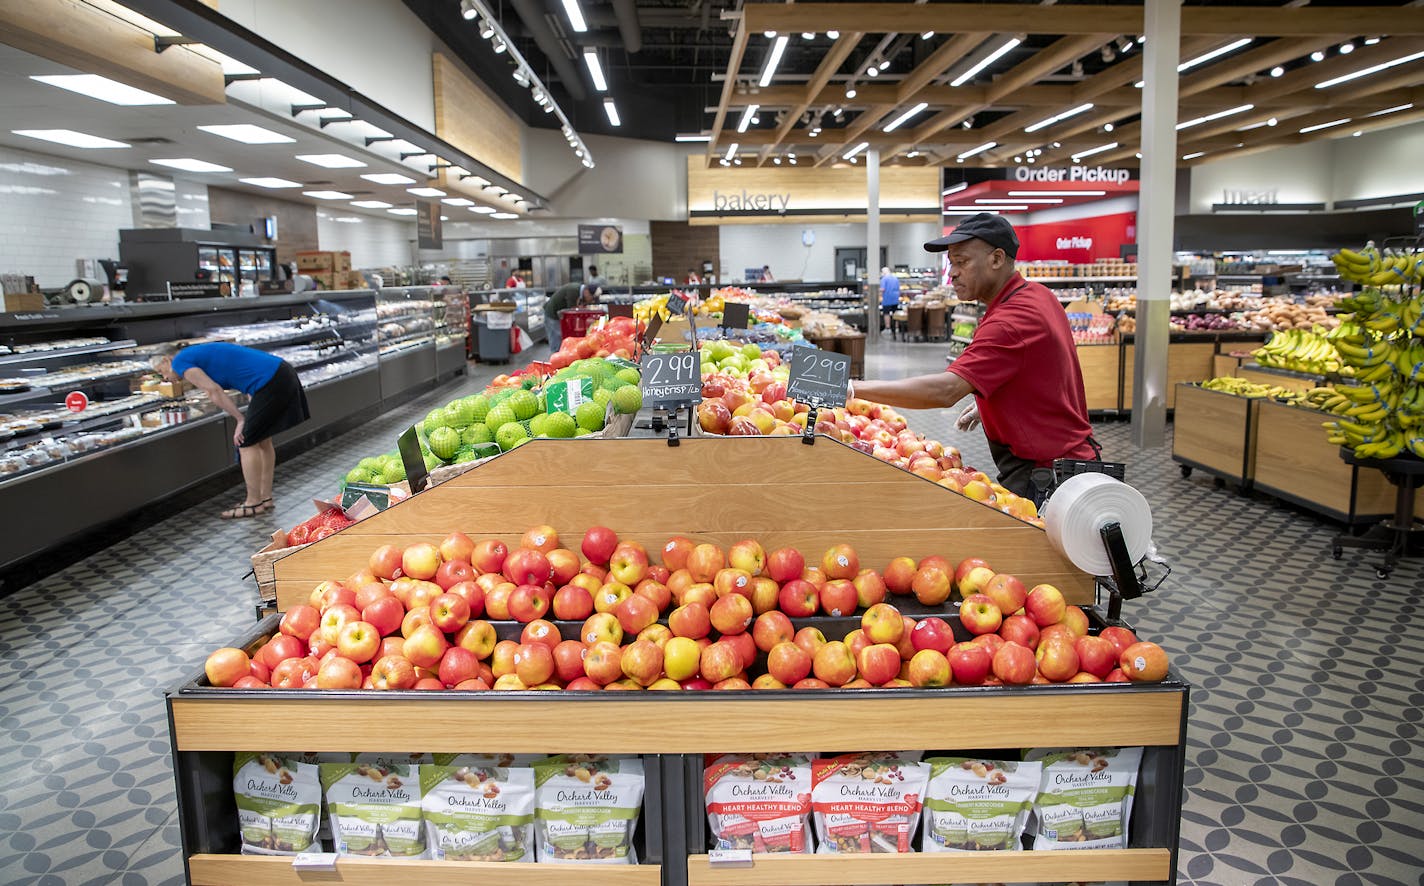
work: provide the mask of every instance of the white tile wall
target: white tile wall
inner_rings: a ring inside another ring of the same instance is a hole
[[[0,146],[0,272],[32,275],[42,288],[59,288],[74,279],[76,258],[118,258],[118,230],[133,226],[127,171]]]
[[[317,210],[319,249],[333,251],[345,250],[351,252],[353,269],[371,269],[392,266],[409,266],[413,260],[413,242],[416,237],[416,223],[393,218],[387,219],[356,213],[344,213],[339,211]],[[336,221],[337,217],[356,221]]]

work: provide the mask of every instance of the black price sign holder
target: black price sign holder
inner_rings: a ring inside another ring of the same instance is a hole
[[[807,403],[810,407],[801,441],[807,445],[814,445],[815,427],[819,410],[826,407],[844,406],[849,385],[850,356],[808,347],[797,347],[792,350],[787,394],[792,400]]]
[[[737,302],[725,302],[722,317],[721,326],[724,332],[734,329],[747,329],[749,325],[749,304]]]
[[[424,488],[428,479],[428,471],[426,467],[415,428],[411,427],[401,434],[398,440],[398,448],[411,489],[412,494],[419,492]]]
[[[661,354],[645,353],[640,364],[644,404],[653,407],[652,429],[660,434],[666,425],[669,446],[679,446],[676,419],[677,412],[685,408],[689,409],[701,398],[700,358],[695,350]]]

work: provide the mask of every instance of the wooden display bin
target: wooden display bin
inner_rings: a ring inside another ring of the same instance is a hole
[[[1174,410],[1178,384],[1183,383],[1197,383],[1212,377],[1212,362],[1217,350],[1215,340],[1191,341],[1171,340],[1168,345],[1168,352],[1166,408]],[[1121,401],[1118,408],[1129,412],[1133,406],[1135,355],[1135,343],[1127,343],[1123,345]]]
[[[1259,407],[1254,475],[1254,488],[1337,520],[1351,524],[1393,515],[1396,496],[1395,489],[1379,471],[1350,465],[1339,459],[1339,447],[1328,442],[1322,424],[1336,417],[1325,411],[1286,405],[1276,401],[1262,400]]]
[[[1258,384],[1279,386],[1291,391],[1308,391],[1326,383],[1324,376],[1301,373],[1259,366],[1258,364],[1248,362],[1242,364],[1235,373],[1236,377]]]
[[[1205,389],[1195,384],[1174,385],[1176,407],[1172,458],[1183,466],[1183,476],[1189,476],[1192,469],[1199,469],[1249,489],[1253,477],[1259,405],[1262,401]]]
[[[1189,687],[1174,673],[1161,683],[802,692],[684,693],[414,692],[212,689],[199,671],[167,696],[185,861],[192,883],[231,886],[281,883],[480,883],[540,886],[569,883],[641,886],[987,882],[1095,880],[1174,881],[1180,821]],[[807,447],[797,438],[748,437],[681,440],[535,440],[275,562],[281,608],[304,598],[317,580],[349,574],[376,546],[437,539],[452,530],[514,542],[531,525],[549,523],[572,540],[596,522],[646,544],[677,534],[726,546],[750,535],[769,549],[789,544],[813,552],[844,541],[872,565],[896,556],[980,556],[1029,583],[1052,582],[1073,602],[1090,603],[1095,583],[1050,546],[1045,532],[823,436]],[[1050,747],[1144,746],[1144,757],[1127,849],[848,857],[756,857],[750,868],[714,869],[708,861],[701,779],[690,779],[703,754],[725,752],[912,750]],[[334,872],[297,874],[288,859],[237,855],[231,784],[232,753],[298,735],[301,750],[319,752],[607,753],[644,755],[649,778],[639,836],[640,865],[582,866],[339,859]],[[273,615],[232,645],[253,649],[278,626]],[[831,724],[894,724],[871,731]]]
[[[1120,344],[1080,344],[1075,348],[1084,382],[1087,408],[1091,413],[1119,409],[1119,393],[1121,381]]]

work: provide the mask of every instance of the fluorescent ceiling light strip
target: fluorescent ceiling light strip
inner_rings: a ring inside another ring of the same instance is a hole
[[[231,168],[217,164],[190,158],[174,158],[172,159],[153,159],[149,161],[157,165],[198,173],[204,172],[208,173],[233,172]]]
[[[779,64],[790,37],[783,35],[775,38],[758,84],[762,87],[769,86]]]
[[[302,187],[300,183],[287,180],[275,177],[256,177],[254,178],[243,178],[238,180],[242,183],[269,189],[282,189],[297,188]]]
[[[1028,206],[1025,204],[1001,205],[986,206],[976,205],[949,205],[944,207],[944,211],[1004,211],[1027,210]]]
[[[760,106],[756,104],[749,104],[744,110],[737,127],[736,131],[739,133],[745,133],[750,125],[751,120]]]
[[[606,98],[603,103],[606,114],[611,125],[615,127],[621,126],[621,121],[615,104],[612,98]]]
[[[1265,121],[1262,121],[1238,128],[1236,132],[1244,132],[1271,125],[1269,120]]]
[[[974,202],[984,204],[1060,204],[1064,202],[1062,198],[1021,198],[1015,199],[993,198],[979,198]]]
[[[1092,190],[1070,191],[1032,190],[1034,191],[1007,191],[1009,197],[1034,197],[1045,196],[1068,197],[1093,196],[1105,196],[1107,192],[1103,190]]]
[[[1297,131],[1302,134],[1321,130],[1350,122],[1350,118],[1343,118],[1328,122],[1305,127]]]
[[[926,110],[928,106],[927,102],[920,102],[892,121],[883,128],[883,132],[889,133],[900,127],[918,114]]]
[[[847,160],[851,159],[869,147],[869,142],[865,141],[858,144],[842,155],[843,159]]]
[[[1182,160],[1189,160],[1198,158],[1206,154],[1205,150],[1191,153],[1182,156]]]
[[[474,202],[466,198],[446,198],[441,201],[443,204],[455,206],[460,206],[464,207],[473,206]]]
[[[1254,105],[1250,104],[1246,104],[1241,106],[1192,119],[1175,125],[1178,131],[1254,109]]]
[[[518,214],[506,212],[496,212],[491,215],[492,219],[510,220],[519,218]]]
[[[409,216],[417,214],[417,210],[412,208],[404,207],[390,208],[386,211],[389,213],[402,216]]]
[[[198,130],[246,144],[266,144],[295,143],[295,139],[254,124],[222,124],[220,125],[200,125],[196,127]]]
[[[357,159],[340,154],[310,154],[308,155],[295,155],[295,159],[308,163],[326,168],[365,168],[368,164]]]
[[[989,150],[997,146],[997,142],[990,141],[980,145],[958,155],[957,160],[964,160]]]
[[[1056,123],[1092,109],[1095,105],[1092,103],[1086,103],[1034,124],[1024,129],[1024,133],[1031,133],[1047,127]]]
[[[1316,84],[1314,88],[1319,89],[1324,89],[1377,73],[1384,70],[1419,59],[1424,58],[1424,50],[1415,53],[1378,64]]]
[[[599,92],[606,92],[608,88],[607,82],[596,50],[585,50],[583,56],[595,88]]]
[[[358,201],[353,201],[352,205],[360,208],[373,209],[380,209],[389,208],[392,204],[383,201],[375,200],[362,200]]]
[[[74,75],[34,75],[30,79],[95,99],[122,106],[173,105],[175,101],[96,74],[78,74]]]
[[[1364,116],[1368,117],[1366,118],[1381,116],[1410,109],[1414,107],[1413,103],[1408,103],[1381,110]]]
[[[1252,42],[1252,38],[1242,38],[1231,43],[1208,52],[1187,61],[1180,63],[1176,70],[1180,73],[1246,46]]]
[[[675,136],[675,141],[687,143],[700,142],[710,142],[710,135],[694,134],[679,134]]]
[[[733,159],[739,149],[739,143],[732,143],[729,147],[725,155],[725,159],[729,161]]]
[[[328,200],[349,200],[353,198],[353,195],[333,190],[316,190],[314,191],[304,191],[303,195],[317,199]]]
[[[572,28],[576,32],[582,33],[587,31],[588,27],[580,5],[579,0],[563,0],[563,6]]]
[[[498,210],[493,207],[481,205],[471,206],[469,211],[480,214],[492,214],[497,212]]]
[[[959,184],[951,187],[943,191],[942,192],[942,196],[948,196],[957,192],[965,189],[969,186],[969,182],[962,182]]]
[[[1077,160],[1120,147],[1118,143],[1113,142],[1080,152],[1072,155],[1072,160]]]
[[[363,179],[378,184],[392,185],[405,184],[415,184],[416,180],[408,176],[396,173],[372,173],[359,176]]]
[[[129,148],[129,144],[101,137],[66,129],[51,129],[47,130],[11,130],[14,134],[78,148],[92,149],[111,148]]]
[[[971,215],[983,213],[993,215],[999,215],[1000,211],[993,209],[975,209],[973,210],[947,209],[943,211],[943,215]]]
[[[950,86],[957,87],[963,85],[1002,56],[1020,44],[1020,39],[1012,38],[987,56],[951,82]]]

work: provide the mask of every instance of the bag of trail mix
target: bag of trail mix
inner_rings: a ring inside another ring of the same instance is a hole
[[[1126,848],[1130,817],[1143,749],[1135,748],[1033,749],[1025,754],[1026,759],[1040,761],[1042,766],[1040,783],[1028,831],[1034,838],[1033,849]]]
[[[432,759],[418,762],[432,762],[438,765],[447,766],[456,764],[468,766],[479,766],[495,768],[531,768],[535,764],[548,758],[548,754],[528,754],[506,753],[500,754],[478,753],[462,753],[456,754],[443,753],[430,755]]]
[[[643,800],[645,781],[642,759],[635,757],[611,757],[580,755],[561,755],[544,759],[534,765],[536,792],[535,823],[539,862],[554,863],[635,864],[637,860],[632,841]]]
[[[928,759],[931,773],[924,805],[923,852],[997,850],[1020,850],[1028,816],[1039,788],[1041,765],[1035,761],[1030,763],[951,757]]]
[[[813,848],[809,819],[811,812],[811,767],[809,758],[796,756],[758,755],[743,756],[727,755],[713,760],[704,771],[706,807],[713,840],[712,849],[750,849],[755,853],[810,853]]]
[[[534,773],[532,769],[500,767],[467,762],[462,758],[445,765],[421,765],[420,777],[423,796],[422,805],[428,840],[434,859],[455,861],[530,862],[535,861],[533,828],[535,801]]]
[[[234,762],[234,788],[241,834],[242,854],[293,855],[310,849],[315,841],[320,819],[322,792],[317,765],[304,762],[300,758],[269,753],[237,752]]]
[[[912,853],[911,843],[916,830],[930,771],[930,765],[918,761],[918,754],[886,753],[865,753],[815,760],[812,764],[812,799],[819,853]]]
[[[422,822],[419,765],[354,763],[324,763],[320,765],[321,784],[325,791],[333,841],[337,854],[382,857],[428,858]]]

